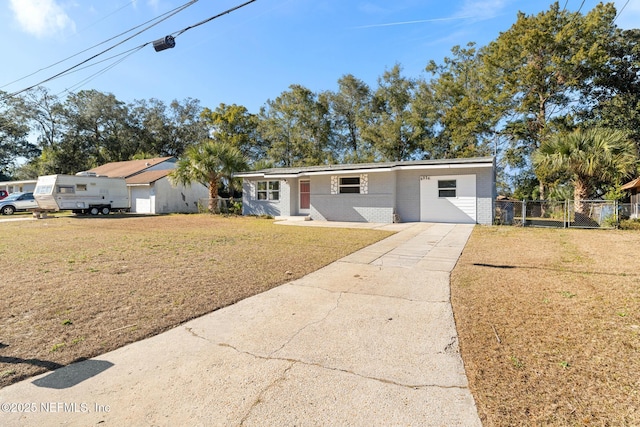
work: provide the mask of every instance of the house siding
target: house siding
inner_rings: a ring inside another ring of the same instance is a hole
[[[208,188],[201,184],[197,183],[193,183],[188,186],[181,185],[173,186],[166,177],[152,184],[150,191],[151,204],[155,206],[154,210],[156,214],[173,213],[197,213],[199,210],[199,205],[200,199],[209,199]]]
[[[283,180],[264,178],[266,179],[243,179],[243,215],[269,215],[274,217],[279,216],[288,216],[292,215],[292,209],[293,202],[291,199],[291,184],[287,180]],[[275,201],[261,200],[257,200],[257,181],[280,181],[280,189],[279,200]]]
[[[310,181],[311,190],[309,216],[315,220],[358,222],[371,222],[390,223],[396,220],[403,222],[419,222],[421,218],[421,176],[464,176],[473,175],[475,179],[475,221],[479,224],[491,225],[493,221],[495,190],[495,170],[484,160],[482,167],[467,163],[449,164],[443,162],[421,165],[410,164],[406,166],[389,168],[382,167],[348,171],[344,170],[314,170],[295,172],[283,168],[283,173],[300,175],[284,179],[270,178],[268,174],[263,177],[245,177],[243,181],[243,215],[261,215],[282,216],[299,215],[299,183],[301,179]],[[265,180],[280,180],[280,199],[276,201],[256,200],[256,182]],[[340,194],[338,190],[338,177],[361,176],[361,194]]]
[[[320,220],[357,222],[375,222],[388,223],[393,222],[393,217],[395,201],[395,189],[396,181],[394,172],[385,172],[367,173],[368,189],[367,194],[331,194],[331,175],[312,176],[310,181],[312,190],[310,215],[313,220]],[[343,177],[348,176],[360,176],[359,173],[338,175]]]
[[[402,222],[416,222],[420,221],[420,177],[425,175],[432,176],[465,175],[476,174],[476,220],[478,224],[491,225],[493,221],[493,210],[495,182],[493,168],[486,168],[462,168],[440,169],[418,170],[402,170],[397,172],[398,176],[397,195],[397,212]]]

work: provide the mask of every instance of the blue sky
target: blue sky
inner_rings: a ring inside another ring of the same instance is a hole
[[[254,114],[269,99],[274,99],[292,84],[300,84],[316,92],[337,89],[337,79],[349,73],[374,87],[385,70],[399,62],[406,76],[419,77],[430,59],[439,62],[449,54],[451,47],[473,41],[482,47],[514,24],[518,10],[531,15],[548,9],[551,2],[544,0],[257,0],[243,8],[185,32],[176,38],[176,48],[156,53],[150,44],[98,76],[90,77],[124,56],[72,73],[43,85],[64,98],[66,90],[94,89],[112,93],[121,101],[156,98],[168,103],[175,99],[196,98],[205,107],[214,108],[221,103],[245,105]],[[0,77],[0,90],[12,93],[35,84],[81,62],[123,39],[119,38],[16,82],[11,83],[187,3],[187,0],[0,0],[0,39],[4,40]],[[247,0],[199,0],[181,12],[96,59],[105,59],[176,32],[241,4]],[[640,20],[640,0],[620,0],[615,2],[618,10],[625,6],[615,23],[624,28],[637,27]],[[588,11],[598,3],[594,0],[561,0],[560,5],[572,10]]]

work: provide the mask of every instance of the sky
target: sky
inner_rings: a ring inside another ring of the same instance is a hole
[[[349,73],[375,89],[379,76],[399,63],[405,76],[414,78],[425,76],[424,69],[431,59],[440,63],[453,46],[474,42],[479,46],[487,45],[515,22],[519,10],[529,15],[548,10],[551,0],[259,0],[200,25],[195,25],[242,4],[248,0],[0,0],[0,39],[4,40],[0,65],[0,90],[11,93],[36,85],[107,50],[68,74],[42,84],[52,93],[64,98],[68,93],[91,89],[113,94],[123,102],[155,98],[169,103],[173,100],[198,99],[202,107],[214,109],[221,103],[244,105],[252,114],[296,83],[316,92],[337,90],[337,80]],[[617,0],[617,25],[623,28],[637,28],[640,22],[640,0]],[[598,4],[597,0],[560,0],[560,6],[586,13]],[[151,42],[187,29],[175,37],[175,48],[156,52]],[[187,7],[172,16],[166,13],[189,3]],[[162,22],[150,19],[166,17]],[[134,31],[115,37],[136,27]]]

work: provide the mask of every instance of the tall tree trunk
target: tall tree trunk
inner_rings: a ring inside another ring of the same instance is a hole
[[[574,179],[574,208],[575,212],[582,214],[586,214],[586,206],[584,202],[587,198],[588,194],[587,193],[587,187],[586,182],[580,179]]]
[[[208,210],[212,213],[217,213],[218,193],[218,180],[213,178],[209,182],[209,197]]]

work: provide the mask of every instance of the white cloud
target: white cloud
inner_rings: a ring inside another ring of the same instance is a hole
[[[494,18],[500,14],[506,5],[507,1],[503,0],[465,0],[463,4],[454,15],[455,18],[459,18],[464,17],[464,18],[471,17],[476,20],[485,20]]]
[[[75,24],[58,3],[54,0],[11,0],[11,7],[15,14],[15,18],[23,30],[38,37],[44,37],[60,33],[66,30],[75,31]]]

